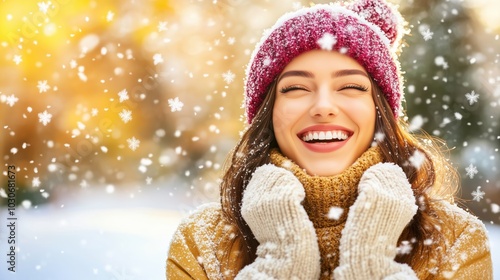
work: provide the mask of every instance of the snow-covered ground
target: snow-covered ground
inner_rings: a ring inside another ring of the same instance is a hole
[[[0,209],[0,252],[2,252],[0,271],[0,279],[5,280],[15,279],[60,280],[108,279],[115,280],[148,280],[165,279],[165,261],[170,239],[182,217],[193,207],[184,195],[172,194],[165,186],[153,187],[147,189],[106,192],[106,188],[90,188],[58,197],[52,204],[29,209],[16,208],[17,224],[16,242],[19,247],[16,258],[16,274],[7,271],[6,262],[7,243],[3,224],[7,222],[6,209]]]
[[[6,268],[7,243],[5,237],[4,224],[0,232],[0,252],[2,252],[0,278],[4,280],[17,279],[86,280],[90,279],[139,280],[158,280],[165,279],[165,260],[170,239],[179,222],[187,213],[184,209],[190,209],[189,201],[183,196],[164,191],[160,188],[130,193],[118,193],[108,194],[104,191],[87,191],[59,200],[67,202],[42,206],[35,209],[17,209],[18,225],[16,236],[20,250],[16,254],[16,273],[10,273]],[[500,279],[500,225],[487,225],[489,233],[495,270],[495,279]],[[1,210],[0,221],[6,222],[5,209]]]

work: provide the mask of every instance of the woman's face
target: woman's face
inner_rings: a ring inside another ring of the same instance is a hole
[[[376,112],[372,94],[371,82],[365,69],[353,59],[336,51],[312,50],[299,55],[288,64],[278,78],[275,102],[273,109],[273,123],[275,136],[282,153],[307,171],[310,175],[329,176],[338,174],[354,163],[359,156],[369,148],[372,142],[374,134]]]

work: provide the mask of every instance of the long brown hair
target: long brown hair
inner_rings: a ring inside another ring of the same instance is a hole
[[[418,271],[427,266],[432,254],[431,250],[440,247],[445,250],[445,241],[439,228],[441,223],[432,206],[432,202],[440,200],[453,201],[459,185],[459,176],[455,169],[447,159],[448,150],[443,140],[430,136],[424,131],[419,131],[419,134],[409,132],[407,123],[401,118],[395,119],[392,114],[391,108],[378,87],[372,82],[374,103],[377,108],[376,129],[376,134],[375,138],[382,154],[383,161],[396,163],[403,169],[411,185],[419,208],[416,214],[400,236],[398,244],[405,241],[412,247],[411,252],[397,255],[396,261],[410,265],[414,270]],[[424,240],[432,240],[434,246],[424,246]]]
[[[413,219],[400,236],[400,241],[411,241],[412,249],[411,253],[398,255],[396,261],[408,264],[416,270],[427,265],[430,258],[430,251],[432,246],[424,246],[424,240],[431,239],[435,242],[443,243],[439,229],[439,221],[432,209],[430,202],[436,199],[452,199],[458,185],[458,177],[452,166],[444,157],[445,145],[437,139],[431,137],[423,132],[419,135],[408,132],[406,122],[401,119],[394,118],[390,107],[377,85],[372,81],[372,93],[377,111],[375,129],[377,133],[375,139],[380,148],[384,162],[393,162],[401,166],[407,176],[415,195],[419,209]],[[278,146],[276,142],[272,125],[272,114],[276,92],[276,83],[273,83],[253,121],[246,130],[226,163],[226,170],[223,176],[220,189],[222,210],[225,219],[237,228],[241,236],[240,251],[243,266],[254,261],[258,242],[241,215],[241,204],[243,193],[252,175],[256,168],[269,162],[270,150]]]
[[[230,159],[226,164],[226,171],[222,178],[220,192],[222,211],[226,219],[237,228],[241,235],[242,239],[240,251],[243,265],[251,263],[255,258],[255,254],[258,243],[253,234],[241,215],[241,204],[243,193],[252,175],[256,168],[269,162],[270,149],[278,146],[274,134],[272,123],[272,117],[276,88],[276,81],[270,87],[270,89],[257,113],[231,154]]]

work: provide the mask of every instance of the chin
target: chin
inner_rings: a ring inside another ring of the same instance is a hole
[[[334,176],[339,174],[343,172],[347,167],[335,166],[331,168],[325,168],[325,166],[329,166],[329,164],[322,164],[322,166],[312,166],[309,168],[305,168],[306,172],[310,175],[315,176],[320,176],[324,177],[329,176]]]

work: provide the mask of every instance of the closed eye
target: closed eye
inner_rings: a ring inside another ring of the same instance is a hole
[[[280,93],[285,93],[296,90],[300,90],[309,91],[305,88],[300,86],[286,86],[280,89]]]
[[[351,89],[359,90],[365,92],[369,91],[368,90],[368,87],[366,86],[354,84],[349,84],[347,85],[342,87],[340,90]]]

